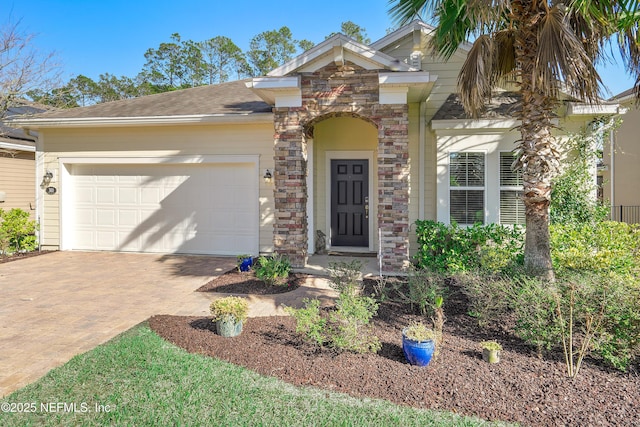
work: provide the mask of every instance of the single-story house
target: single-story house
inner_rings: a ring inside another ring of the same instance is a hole
[[[26,132],[22,129],[0,124],[0,209],[7,210],[19,208],[28,212],[34,217],[36,206],[35,157],[36,146],[35,141],[37,136]],[[12,118],[40,113],[46,109],[27,103],[23,103],[9,108],[5,113],[5,117]]]
[[[606,143],[603,152],[602,189],[603,199],[611,204],[612,211],[612,219],[625,222],[640,223],[640,193],[637,188],[640,183],[640,131],[640,110],[636,102],[633,89],[629,89],[613,97],[610,101],[618,103],[627,110],[622,117],[622,124]]]
[[[428,44],[432,27],[417,20],[366,46],[338,33],[265,76],[50,113],[18,122],[22,127],[39,131],[36,160],[38,179],[51,172],[51,181],[38,206],[44,248],[235,255],[276,252],[289,256],[294,266],[302,266],[315,251],[320,231],[326,235],[325,249],[379,253],[384,270],[396,271],[406,265],[416,250],[412,225],[419,218],[466,224],[478,221],[510,223],[523,221],[519,176],[509,170],[514,142],[519,138],[513,113],[518,97],[507,91],[498,91],[483,117],[473,120],[464,113],[455,95],[458,72],[470,48],[463,44],[447,63],[430,55]],[[558,112],[558,124],[575,131],[601,113],[568,97]]]

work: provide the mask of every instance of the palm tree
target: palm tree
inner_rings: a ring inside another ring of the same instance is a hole
[[[559,162],[552,130],[554,113],[559,105],[560,90],[586,102],[596,103],[600,100],[601,80],[593,63],[610,58],[615,45],[620,51],[627,71],[636,78],[635,91],[640,98],[640,0],[569,0],[565,3],[555,0],[389,0],[390,15],[402,25],[417,16],[431,17],[436,26],[432,40],[434,52],[447,59],[468,39],[475,39],[458,77],[458,91],[466,111],[476,118],[493,89],[500,81],[510,80],[515,83],[521,96],[521,106],[519,113],[521,139],[517,142],[515,167],[522,170],[524,185],[523,197],[526,219],[525,268],[529,274],[552,280],[554,276],[550,253],[549,232],[549,209],[552,178],[558,167]]]

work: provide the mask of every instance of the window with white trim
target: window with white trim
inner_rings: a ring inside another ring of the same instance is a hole
[[[522,172],[519,168],[517,171],[512,170],[512,165],[515,159],[515,154],[512,152],[500,152],[500,224],[525,224],[525,219],[524,204],[522,200],[523,192],[523,185]]]
[[[480,223],[484,224],[485,210],[484,202],[485,196],[485,154],[474,152],[458,152],[454,153],[450,153],[449,165],[450,185],[450,199],[449,203],[450,211],[450,221],[463,225],[470,225],[476,223]]]

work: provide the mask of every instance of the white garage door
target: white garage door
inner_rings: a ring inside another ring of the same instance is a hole
[[[67,240],[74,249],[170,253],[235,255],[243,253],[258,254],[258,179],[254,164],[248,163],[224,164],[193,164],[113,165],[77,164],[71,166],[72,196],[67,204],[70,217],[66,221],[73,235]]]

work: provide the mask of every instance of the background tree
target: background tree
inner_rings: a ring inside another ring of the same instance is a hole
[[[598,103],[601,80],[594,66],[594,62],[612,55],[607,47],[610,42],[618,47],[628,71],[636,78],[636,89],[640,97],[640,13],[638,0],[606,0],[602,1],[578,0],[566,4],[553,0],[391,0],[390,15],[403,24],[418,16],[433,17],[435,28],[432,39],[433,49],[447,60],[467,39],[475,39],[458,77],[458,88],[465,110],[476,118],[497,83],[507,78],[515,82],[521,97],[521,107],[519,113],[521,138],[516,147],[517,159],[513,167],[522,169],[524,185],[524,199],[526,220],[525,267],[530,274],[554,280],[550,251],[549,222],[549,208],[551,196],[551,180],[558,168],[558,155],[553,134],[553,121],[561,90],[590,103]]]
[[[265,75],[272,70],[292,59],[298,47],[304,48],[309,47],[311,42],[305,40],[299,41],[294,40],[291,32],[288,27],[284,26],[278,30],[266,31],[254,36],[250,42],[250,49],[247,53],[248,61],[252,67],[253,72],[253,76]]]
[[[23,32],[20,28],[18,23],[3,24],[0,28],[0,118],[4,117],[8,107],[14,104],[17,99],[21,99],[30,91],[39,90],[46,93],[59,84],[59,67],[56,61],[55,53],[41,53],[32,45],[35,35]]]
[[[356,24],[351,21],[346,21],[341,23],[341,33],[363,44],[369,45],[372,41],[367,36],[366,30],[362,27]],[[327,39],[331,37],[337,33],[334,32],[327,36]]]
[[[199,43],[200,48],[205,66],[205,79],[208,84],[220,83],[228,81],[230,77],[242,74],[246,70],[247,66],[242,66],[244,59],[242,51],[230,38],[223,36],[217,36]]]
[[[147,61],[143,69],[143,72],[150,83],[157,86],[161,91],[172,90],[182,86],[187,76],[187,64],[185,51],[182,45],[181,38],[178,33],[174,33],[170,37],[172,41],[167,43],[161,43],[157,49],[150,48],[145,52],[144,56]]]

